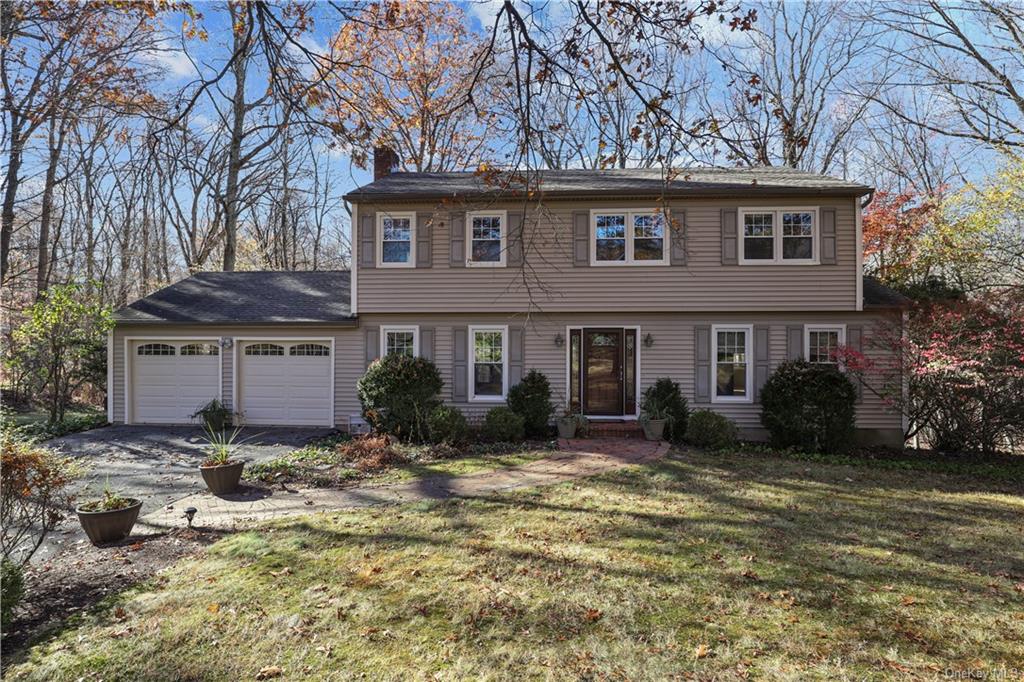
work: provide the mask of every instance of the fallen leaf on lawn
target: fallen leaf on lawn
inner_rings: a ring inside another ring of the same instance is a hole
[[[698,645],[695,652],[695,659],[701,659],[706,657],[709,655],[710,651],[709,647],[705,644],[701,643],[703,644]]]
[[[909,606],[913,605],[917,603],[917,599],[912,596],[904,596],[901,600],[901,604],[904,606]]]
[[[138,551],[144,548],[144,543],[140,542],[136,542],[129,545],[129,549],[132,551]]]
[[[587,610],[585,616],[586,621],[591,622],[595,622],[601,619],[603,615],[602,611],[592,608]]]
[[[276,666],[268,666],[260,669],[255,678],[257,680],[264,680],[278,677],[282,675],[284,671],[281,667],[274,665]]]
[[[207,610],[211,613],[215,614],[219,612],[220,608],[220,603],[212,603],[208,605]]]
[[[126,611],[123,607],[119,606],[114,609],[113,615],[116,619],[120,621],[126,620],[128,616]]]
[[[270,575],[274,577],[278,577],[290,575],[292,574],[290,567],[286,567],[279,571],[269,571]]]

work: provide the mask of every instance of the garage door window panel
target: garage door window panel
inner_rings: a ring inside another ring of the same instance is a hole
[[[274,344],[261,343],[248,345],[245,349],[245,355],[250,356],[284,356],[284,347],[280,345]]]
[[[181,356],[219,356],[219,348],[216,344],[204,343],[202,344],[186,344],[181,347],[180,352]]]
[[[321,357],[330,355],[330,350],[327,346],[320,344],[298,344],[292,346],[289,350],[289,355],[294,356],[319,356]]]
[[[138,347],[137,354],[141,356],[172,356],[176,354],[176,351],[174,346],[168,344],[156,343],[151,343],[149,344],[143,344]]]

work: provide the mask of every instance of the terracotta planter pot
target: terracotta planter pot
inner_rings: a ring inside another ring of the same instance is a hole
[[[653,441],[658,441],[662,440],[666,423],[666,420],[647,420],[642,423],[645,439]]]
[[[85,511],[80,508],[75,510],[81,525],[93,545],[100,545],[120,541],[129,535],[139,515],[142,504],[141,500],[133,499],[131,506],[122,509],[109,511]]]
[[[237,461],[229,464],[210,466],[201,466],[200,470],[205,483],[210,491],[215,494],[225,494],[233,492],[237,489],[244,467],[244,461]]]
[[[578,424],[575,419],[560,419],[557,420],[558,438],[570,439],[575,437],[577,430]]]

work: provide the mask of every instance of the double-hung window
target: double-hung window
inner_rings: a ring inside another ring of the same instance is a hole
[[[507,225],[507,211],[494,211],[492,212],[472,212],[467,215],[467,240],[469,244],[469,257],[466,262],[468,266],[499,267],[506,265]]]
[[[652,209],[638,210],[609,210],[602,209],[591,211],[591,265],[664,265],[669,263],[669,230],[664,213]]]
[[[740,264],[812,264],[818,262],[816,245],[818,226],[818,210],[814,208],[769,209],[751,208],[739,210]]]
[[[477,326],[469,328],[470,390],[470,399],[483,401],[488,400],[503,400],[507,393],[508,381],[507,342],[507,326]]]
[[[380,340],[381,346],[380,353],[381,357],[394,354],[403,355],[410,357],[415,357],[419,355],[419,326],[386,326],[381,328],[381,336]]]
[[[841,346],[845,345],[845,325],[806,325],[805,330],[805,356],[808,362],[818,364],[839,364],[838,352]]]
[[[415,213],[377,213],[377,233],[378,237],[377,262],[378,267],[415,267],[414,247],[416,224],[416,218]]]
[[[750,368],[752,325],[715,325],[712,329],[712,350],[714,386],[713,391],[713,402],[752,402],[752,380],[753,374]]]

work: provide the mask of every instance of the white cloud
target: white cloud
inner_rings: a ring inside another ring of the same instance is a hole
[[[466,4],[467,14],[477,20],[483,31],[492,27],[495,17],[504,4],[503,0],[470,0]]]
[[[169,80],[178,80],[198,76],[197,72],[188,56],[183,50],[175,48],[168,48],[150,53],[150,61],[162,70],[165,77]]]

